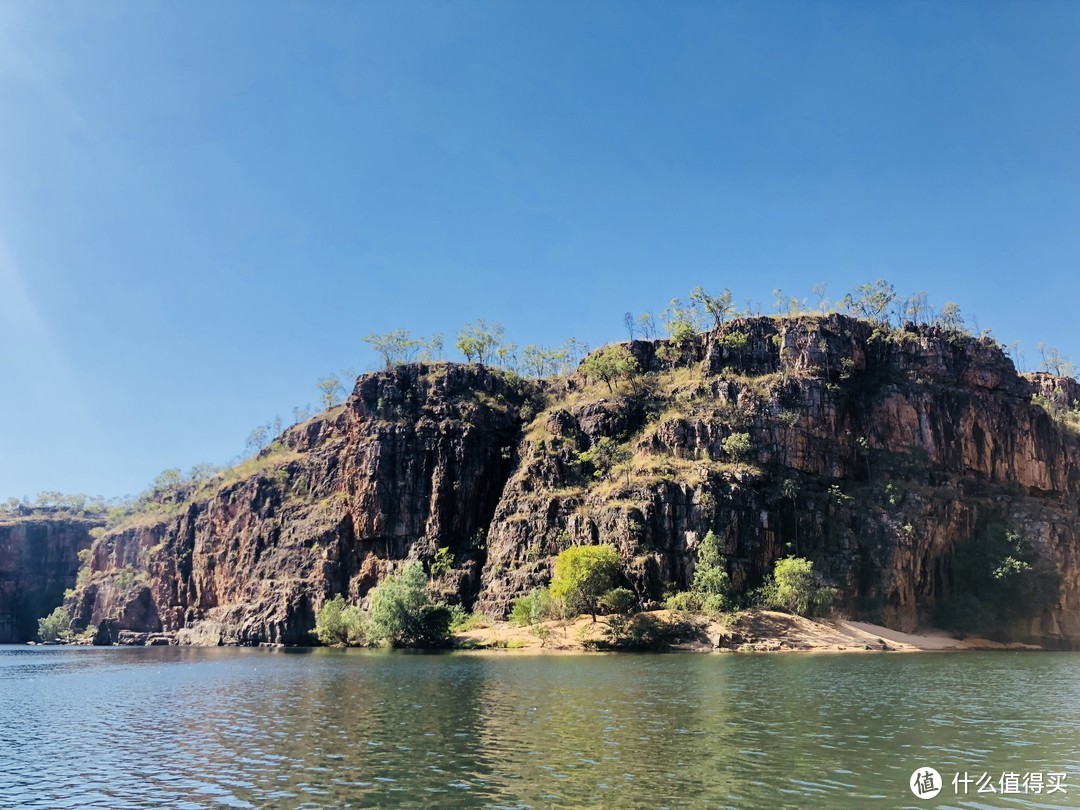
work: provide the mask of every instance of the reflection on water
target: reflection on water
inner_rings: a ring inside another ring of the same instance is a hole
[[[174,648],[118,649],[0,647],[0,807],[198,808],[451,807],[715,807],[1080,806],[1080,654],[541,656]],[[934,802],[920,803],[906,788],[911,771],[928,764],[950,779],[953,772],[1066,771],[1070,790],[1063,796],[952,796],[951,784]]]

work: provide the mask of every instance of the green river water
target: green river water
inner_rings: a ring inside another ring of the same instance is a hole
[[[0,650],[0,808],[100,808],[549,807],[634,808],[696,807],[1080,807],[1080,653],[532,655],[513,653],[414,654],[364,651],[165,648],[117,649],[6,646]],[[919,798],[908,785],[913,774],[934,767],[943,782],[936,798]]]

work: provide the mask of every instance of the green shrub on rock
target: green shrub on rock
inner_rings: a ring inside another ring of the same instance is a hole
[[[62,607],[58,607],[48,616],[40,619],[38,623],[38,631],[39,639],[44,642],[53,642],[67,640],[71,634],[71,623],[69,615]]]

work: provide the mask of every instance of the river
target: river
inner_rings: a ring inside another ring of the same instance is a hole
[[[529,807],[659,808],[670,807],[1080,807],[1080,653],[542,655],[214,648],[93,648],[1,646],[0,656],[0,808],[122,808]],[[937,798],[919,798],[908,783],[929,767],[941,775]]]

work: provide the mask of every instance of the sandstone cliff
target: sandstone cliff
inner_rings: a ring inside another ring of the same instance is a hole
[[[65,590],[74,587],[79,566],[79,552],[91,545],[91,530],[105,521],[66,516],[31,515],[33,516],[0,520],[0,643],[24,642],[36,638],[38,620],[61,604]]]
[[[736,588],[754,588],[782,554],[807,556],[840,593],[844,611],[906,631],[927,622],[958,581],[954,559],[994,524],[1021,532],[1062,579],[1058,604],[1009,630],[1025,639],[1060,647],[1080,643],[1080,442],[1031,397],[1076,398],[1070,383],[1043,375],[1019,376],[997,344],[927,327],[892,330],[836,315],[821,317],[739,319],[679,347],[662,341],[628,343],[642,373],[611,388],[578,375],[537,384],[476,365],[415,365],[361,377],[346,405],[287,431],[273,448],[224,478],[110,532],[95,545],[80,587],[67,603],[77,626],[100,625],[109,641],[121,630],[176,633],[182,641],[206,643],[305,643],[320,604],[337,592],[357,601],[406,558],[430,561],[440,546],[452,551],[455,568],[432,585],[448,599],[495,614],[505,613],[512,598],[549,579],[553,556],[571,544],[608,542],[622,553],[627,583],[647,602],[690,582],[699,538],[711,530],[722,537]],[[600,477],[580,455],[606,436],[628,450],[631,461]],[[734,454],[725,439],[746,433],[750,452]]]

